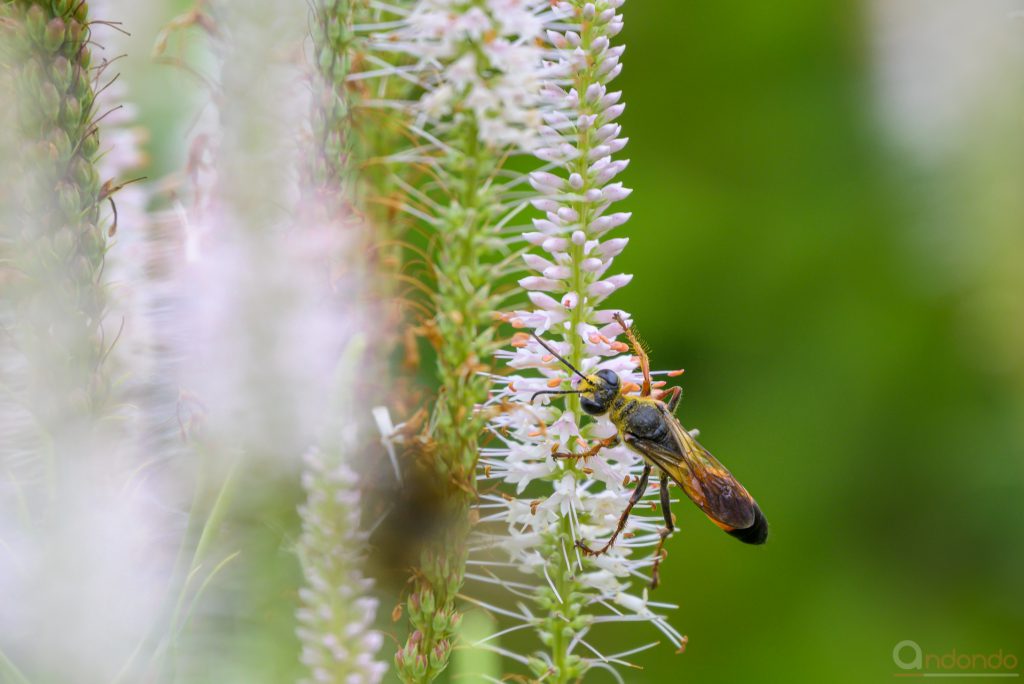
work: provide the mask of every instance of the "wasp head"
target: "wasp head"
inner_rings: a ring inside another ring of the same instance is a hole
[[[587,413],[594,416],[601,415],[609,411],[613,402],[620,392],[621,384],[619,377],[614,371],[607,369],[602,369],[580,381],[579,386],[581,397],[581,408]]]
[[[581,396],[581,408],[587,413],[595,416],[607,413],[621,390],[621,384],[620,379],[614,371],[607,369],[602,369],[591,375],[585,375],[565,358],[538,336],[534,334],[536,341],[571,371],[580,379],[576,389],[570,390],[543,390],[534,393],[530,399],[531,404],[537,396],[547,394],[563,395],[568,394],[577,394]]]

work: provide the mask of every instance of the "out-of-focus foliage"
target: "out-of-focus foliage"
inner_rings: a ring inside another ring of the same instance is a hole
[[[686,367],[681,418],[756,496],[772,526],[766,547],[748,548],[725,536],[685,501],[677,507],[680,532],[672,538],[656,599],[681,604],[673,623],[691,639],[684,655],[665,647],[645,654],[629,682],[884,682],[896,671],[891,651],[900,640],[916,640],[927,652],[1011,652],[1024,657],[1024,362],[1020,351],[1024,316],[1024,207],[1021,193],[1024,128],[1024,64],[1006,60],[989,97],[975,100],[956,141],[943,140],[942,153],[922,159],[901,146],[879,121],[870,7],[860,2],[729,3],[632,1],[625,5],[624,131],[630,136],[631,244],[619,264],[637,277],[612,303],[632,311],[659,368]],[[182,166],[190,87],[186,73],[147,61],[153,35],[184,3],[143,3],[123,18],[137,50],[120,63],[151,132],[152,177]],[[290,677],[297,669],[283,604],[296,576],[286,549],[265,571],[262,594],[278,600],[261,615],[283,639],[271,650],[260,640],[235,639],[229,653],[232,673],[262,670]],[[294,536],[298,490],[280,487],[280,507],[235,510],[230,521],[270,544]],[[1024,44],[1024,24],[994,5],[995,25]],[[925,62],[907,76],[906,88],[935,75]],[[382,629],[402,639],[382,609]]]
[[[631,102],[622,122],[631,136],[634,229],[624,268],[638,274],[625,296],[661,367],[685,366],[682,418],[755,494],[771,523],[771,538],[762,550],[734,545],[692,511],[683,509],[665,570],[671,574],[660,598],[682,604],[677,625],[691,637],[686,656],[658,652],[635,681],[659,681],[671,670],[683,681],[882,681],[897,671],[890,654],[898,641],[915,640],[928,652],[1022,652],[1024,645],[1024,509],[1024,401],[1020,344],[995,365],[992,356],[1019,332],[1024,296],[1020,285],[1024,119],[1021,61],[1002,63],[998,96],[977,103],[966,141],[936,141],[960,150],[924,169],[881,131],[874,101],[869,8],[859,3],[634,3],[628,7],[625,89]],[[1024,26],[998,7],[970,11],[1000,13],[987,22],[1024,41]],[[907,76],[906,89],[938,77],[926,62]],[[932,36],[948,51],[963,48],[952,36]]]

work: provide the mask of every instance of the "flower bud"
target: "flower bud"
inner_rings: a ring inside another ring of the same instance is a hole
[[[58,51],[65,41],[66,27],[64,22],[60,17],[55,17],[46,25],[41,43],[43,48],[47,51],[53,53]]]
[[[449,617],[445,612],[439,611],[432,616],[431,625],[433,632],[437,634],[444,633],[447,629],[449,625]]]
[[[75,128],[81,124],[82,112],[81,106],[77,98],[70,96],[64,99],[62,111],[60,118],[60,125],[65,128]]]
[[[40,5],[33,5],[28,11],[25,16],[27,30],[30,37],[34,40],[41,43],[43,41],[47,22],[46,14]]]
[[[450,646],[447,640],[442,639],[434,648],[429,655],[430,666],[434,671],[438,671],[444,668],[447,663]]]
[[[422,612],[428,615],[432,614],[436,609],[435,599],[432,591],[428,589],[422,592],[420,599],[422,606],[421,612]]]
[[[50,78],[59,92],[65,92],[70,88],[74,72],[73,68],[69,60],[62,55],[58,55],[50,64]]]
[[[88,159],[93,159],[99,148],[99,138],[98,131],[94,130],[82,139],[81,148],[81,152],[82,156]]]
[[[72,145],[67,133],[61,128],[54,128],[49,134],[48,141],[56,155],[53,161],[62,166],[66,166],[70,160],[72,152]]]
[[[58,186],[56,192],[57,205],[67,217],[77,217],[80,212],[81,206],[81,200],[77,189],[73,184],[66,182],[61,182]]]
[[[53,83],[46,81],[41,84],[38,90],[37,101],[40,112],[44,120],[48,123],[53,123],[57,121],[60,113],[61,97]]]
[[[416,679],[421,679],[425,677],[428,670],[428,661],[424,655],[421,654],[416,656],[413,667],[413,672]]]

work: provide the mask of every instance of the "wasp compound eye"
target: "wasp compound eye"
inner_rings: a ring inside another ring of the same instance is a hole
[[[615,372],[609,369],[601,369],[595,374],[607,384],[613,387],[618,387],[620,384],[620,378]]]
[[[601,415],[607,411],[607,407],[587,397],[581,397],[580,404],[583,411],[590,415]]]

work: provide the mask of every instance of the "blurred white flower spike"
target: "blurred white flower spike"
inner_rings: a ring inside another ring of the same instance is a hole
[[[525,331],[513,336],[512,349],[499,352],[513,370],[490,400],[492,445],[481,450],[480,479],[505,483],[521,499],[498,493],[481,495],[481,530],[470,561],[470,579],[504,585],[519,598],[536,598],[537,615],[524,609],[499,613],[519,623],[506,631],[534,628],[544,648],[528,654],[500,653],[526,664],[535,676],[553,681],[573,681],[591,668],[608,669],[621,681],[614,665],[629,666],[626,657],[656,644],[652,642],[615,654],[602,654],[586,640],[594,626],[607,622],[649,622],[677,649],[686,642],[661,613],[670,606],[649,601],[645,588],[637,597],[633,585],[645,586],[652,556],[637,549],[657,546],[661,515],[631,517],[620,543],[603,556],[583,557],[573,542],[610,537],[632,491],[628,486],[642,471],[641,459],[623,446],[604,450],[588,461],[554,460],[551,452],[581,452],[587,443],[613,435],[615,427],[604,417],[581,423],[578,396],[563,401],[529,403],[534,392],[573,387],[568,371]],[[608,83],[618,75],[623,48],[609,42],[622,29],[621,0],[599,2],[558,2],[551,7],[568,20],[564,28],[546,32],[552,64],[548,65],[541,92],[545,124],[537,131],[545,143],[534,152],[552,169],[531,174],[530,183],[543,197],[532,202],[544,215],[523,238],[537,250],[523,257],[532,274],[519,281],[535,308],[505,315],[513,327],[533,330],[586,374],[602,369],[614,370],[625,383],[641,381],[627,345],[615,338],[623,332],[612,316],[617,310],[597,308],[606,298],[632,280],[630,274],[606,275],[628,239],[604,237],[631,217],[609,209],[631,192],[614,179],[629,163],[612,157],[627,144],[616,121],[623,110],[619,92],[608,91]],[[543,581],[539,594],[530,584],[496,579],[492,568],[510,567]],[[497,547],[509,554],[504,562],[493,558]]]

